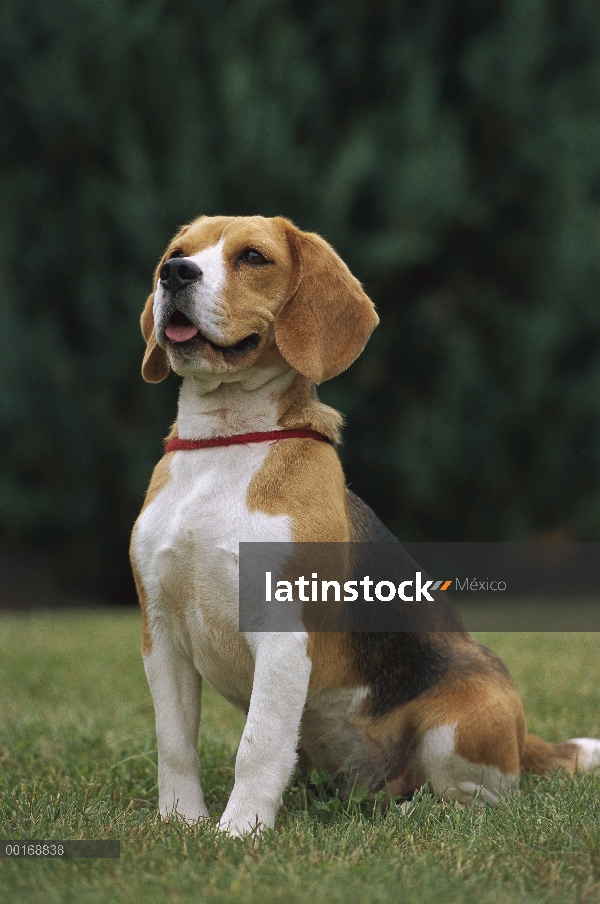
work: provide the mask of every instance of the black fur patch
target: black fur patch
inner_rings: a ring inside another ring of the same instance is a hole
[[[465,628],[459,617],[443,613],[440,619],[440,633],[354,633],[349,636],[351,649],[361,681],[372,688],[369,707],[371,714],[381,716],[417,697],[437,684],[450,670],[459,669],[465,654],[463,649],[457,649],[447,631],[456,631],[464,637]],[[392,533],[386,528],[371,509],[351,491],[347,491],[352,530],[352,541],[357,542],[392,542],[398,546],[398,561],[406,560],[407,570],[414,570],[415,564]]]
[[[406,703],[433,687],[447,674],[454,662],[454,658],[449,651],[444,651],[438,635],[403,633],[388,634],[382,633],[351,634],[351,646],[362,683],[372,688],[368,706],[372,715],[381,716]]]

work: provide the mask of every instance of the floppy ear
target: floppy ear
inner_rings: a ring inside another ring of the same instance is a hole
[[[304,233],[288,222],[284,223],[294,260],[296,271],[290,296],[278,313],[275,320],[275,339],[281,354],[296,370],[318,384],[335,376],[347,369],[361,353],[371,333],[379,321],[374,306],[346,265],[326,241],[316,234]]]
[[[147,345],[142,365],[142,376],[147,382],[157,383],[166,378],[170,371],[166,353],[157,343],[154,325],[153,308],[153,292],[147,299],[141,318],[141,331]]]

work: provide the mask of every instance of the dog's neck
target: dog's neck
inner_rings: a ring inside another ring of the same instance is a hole
[[[220,381],[193,376],[184,377],[180,391],[176,435],[183,439],[200,439],[283,429],[305,428],[321,432],[334,442],[338,442],[342,419],[338,412],[321,403],[316,396],[316,389],[313,383],[291,369],[270,371],[256,368],[245,372],[241,378]]]

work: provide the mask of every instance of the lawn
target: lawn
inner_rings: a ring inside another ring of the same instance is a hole
[[[212,825],[195,828],[157,822],[156,753],[152,707],[139,652],[141,621],[137,611],[108,611],[0,617],[0,833],[3,838],[120,838],[120,860],[0,861],[0,901],[31,904],[168,901],[173,902],[351,902],[493,902],[600,901],[600,779],[588,776],[522,779],[520,791],[499,808],[480,811],[439,804],[427,794],[417,795],[408,814],[394,804],[382,814],[379,804],[355,799],[343,802],[328,796],[321,780],[295,782],[288,791],[278,825],[258,843],[252,837],[236,841],[216,835]],[[480,638],[498,652],[512,671],[525,702],[529,728],[552,741],[580,735],[600,736],[600,634],[487,634]],[[223,808],[232,785],[235,748],[243,726],[242,716],[205,687],[200,744],[207,804],[216,816]]]

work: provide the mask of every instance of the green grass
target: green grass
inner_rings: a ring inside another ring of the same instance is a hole
[[[316,904],[355,901],[382,902],[499,902],[600,901],[600,781],[595,777],[523,779],[520,792],[496,809],[478,810],[436,803],[428,794],[417,795],[410,816],[393,804],[384,814],[377,803],[328,797],[320,783],[298,781],[289,789],[275,832],[268,832],[258,844],[253,837],[236,841],[216,835],[212,825],[196,828],[157,822],[156,753],[152,706],[139,654],[140,620],[137,612],[82,613],[0,617],[0,832],[3,838],[117,837],[123,843],[121,860],[0,861],[0,901],[31,904],[118,902],[309,902]],[[497,635],[482,637],[509,665],[525,702],[530,729],[554,741],[581,734],[600,737],[600,635]],[[220,814],[232,786],[235,747],[244,723],[240,715],[206,687],[200,741],[206,797],[212,814]]]

